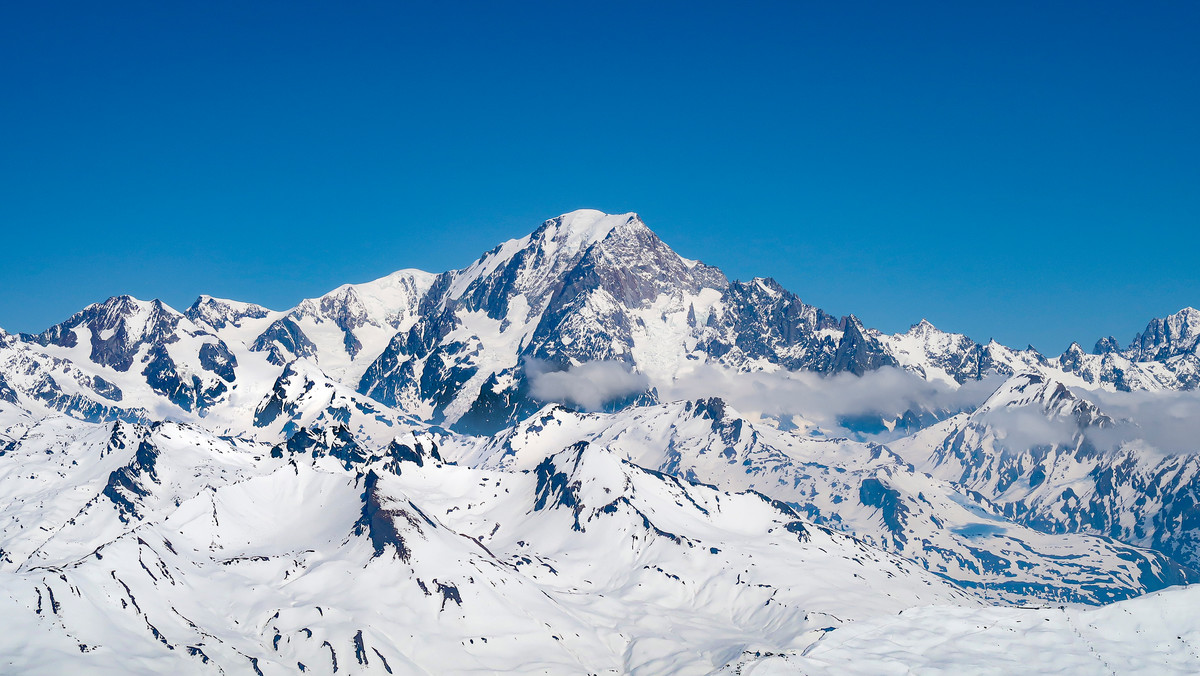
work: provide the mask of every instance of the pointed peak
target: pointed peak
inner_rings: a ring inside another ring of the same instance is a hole
[[[1121,348],[1116,338],[1112,336],[1099,339],[1096,343],[1093,350],[1093,354],[1101,355],[1120,352]]]
[[[907,333],[908,335],[919,336],[925,335],[939,331],[936,326],[923,317],[920,321],[912,325],[911,326]]]
[[[755,287],[774,299],[786,293],[785,289],[774,279],[770,277],[756,277],[751,280],[751,284]]]
[[[860,333],[865,330],[865,326],[861,320],[854,314],[850,314],[843,318],[843,330],[848,330],[852,328],[856,330]]]

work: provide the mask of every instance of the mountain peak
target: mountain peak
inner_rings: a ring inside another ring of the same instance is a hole
[[[923,317],[919,322],[911,326],[907,333],[908,335],[919,336],[923,336],[932,333],[938,332],[937,327]]]
[[[558,243],[569,251],[578,252],[604,239],[616,228],[628,225],[635,225],[645,226],[636,213],[610,215],[600,211],[591,209],[579,209],[544,222],[542,226],[534,233],[534,237]]]
[[[1112,336],[1108,336],[1097,341],[1093,349],[1093,353],[1097,355],[1101,355],[1120,352],[1120,345],[1116,338]]]
[[[1012,410],[1030,406],[1041,411],[1049,419],[1071,420],[1081,426],[1087,425],[1104,426],[1112,424],[1112,419],[1102,413],[1094,403],[1078,395],[1060,380],[1032,372],[1022,372],[1015,375],[1002,384],[976,411],[983,415],[1006,409]]]

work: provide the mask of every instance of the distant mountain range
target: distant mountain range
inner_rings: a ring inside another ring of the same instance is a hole
[[[715,267],[677,255],[635,215],[580,210],[546,221],[525,238],[504,242],[464,269],[435,274],[406,269],[279,310],[204,295],[184,311],[123,295],[92,305],[39,334],[0,334],[0,571],[5,606],[0,668],[6,672],[387,673],[498,671],[705,673],[783,664],[821,666],[806,656],[854,645],[849,628],[930,603],[978,616],[990,605],[1105,604],[1196,581],[1200,564],[1200,444],[1162,442],[1164,426],[1189,424],[1200,384],[1200,311],[1189,308],[1153,321],[1124,348],[1111,337],[1051,357],[938,330],[925,320],[894,336],[811,306],[770,278],[733,282]],[[1200,669],[1196,652],[1179,642],[1162,668]],[[1128,603],[1172,605],[1186,589]]]

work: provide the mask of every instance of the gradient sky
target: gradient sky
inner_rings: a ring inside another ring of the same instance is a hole
[[[12,2],[0,9],[0,289],[0,325],[10,331],[38,331],[88,304],[119,293],[161,298],[181,310],[202,292],[284,308],[346,282],[362,282],[408,266],[437,271],[465,266],[485,250],[575,207],[637,213],[682,255],[719,266],[732,277],[773,276],[808,302],[895,332],[925,317],[942,328],[1051,353],[1113,333],[1124,343],[1150,319],[1200,302],[1200,2],[730,3]]]

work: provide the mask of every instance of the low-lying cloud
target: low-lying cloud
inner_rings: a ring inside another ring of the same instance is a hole
[[[928,380],[902,369],[888,366],[859,376],[847,373],[825,376],[810,372],[785,371],[744,373],[708,364],[696,364],[668,383],[653,382],[620,361],[594,361],[559,370],[547,362],[532,359],[524,362],[533,398],[573,405],[589,411],[601,410],[605,404],[648,391],[653,383],[660,401],[720,397],[744,415],[784,419],[797,418],[829,434],[846,434],[845,421],[872,417],[891,421],[910,411],[942,415],[977,409],[1005,379],[999,375],[959,385]],[[995,431],[998,447],[1022,451],[1037,446],[1076,444],[1081,436],[1097,450],[1105,451],[1132,445],[1172,454],[1200,452],[1200,391],[1112,392],[1071,388],[1076,395],[1091,401],[1115,422],[1107,425],[1081,428],[1073,416],[1051,418],[1037,405],[992,410],[981,420]],[[890,435],[882,434],[873,438],[884,440]]]
[[[810,372],[783,371],[742,373],[709,365],[697,365],[668,385],[658,388],[661,399],[668,400],[719,396],[743,414],[779,418],[798,416],[828,432],[845,432],[842,421],[867,416],[893,420],[909,411],[952,412],[974,409],[995,391],[1000,381],[991,378],[960,385],[927,380],[900,368],[886,367],[859,376],[847,373],[824,376]]]
[[[645,375],[631,371],[626,364],[615,361],[595,361],[569,367],[565,370],[552,370],[553,366],[543,360],[527,359],[524,366],[530,385],[530,393],[535,399],[575,405],[585,410],[594,411],[602,409],[604,404],[646,391],[650,385]]]
[[[1049,417],[1040,404],[997,408],[978,417],[976,421],[994,432],[996,447],[1003,451],[1022,452],[1036,447],[1055,446],[1073,446],[1082,434],[1087,437],[1099,432],[1099,428],[1081,429],[1079,423],[1072,417]]]
[[[1038,404],[997,408],[979,417],[979,421],[995,433],[997,447],[1006,451],[1020,452],[1031,448],[1058,445],[1072,447],[1083,442],[1096,451],[1109,452],[1132,446],[1142,452],[1155,451],[1165,454],[1180,454],[1200,452],[1200,393],[1192,391],[1132,392],[1116,392],[1071,388],[1075,395],[1094,404],[1108,420],[1082,425],[1071,413],[1050,417]]]
[[[1095,403],[1102,412],[1117,420],[1117,424],[1105,429],[1088,431],[1089,438],[1097,448],[1112,448],[1129,443],[1138,442],[1163,452],[1172,454],[1200,452],[1200,391],[1128,392],[1080,391],[1079,394]]]

